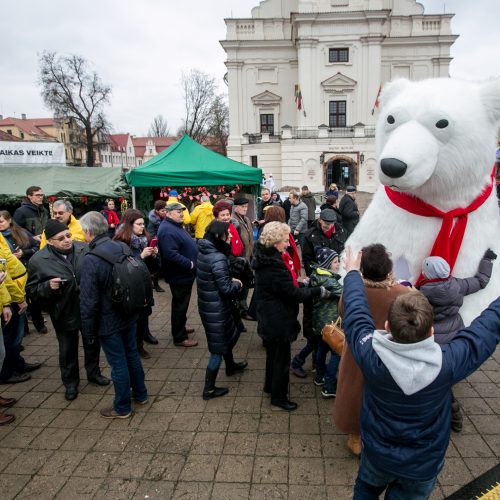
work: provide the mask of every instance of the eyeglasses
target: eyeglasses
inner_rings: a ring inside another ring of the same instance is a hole
[[[35,193],[30,196],[43,197],[44,197],[44,194],[42,193]]]
[[[53,211],[53,215],[63,215],[67,213],[66,211]]]
[[[71,233],[64,233],[66,234],[59,236],[61,237],[53,238],[55,237],[49,239],[54,240],[60,242],[64,241],[66,239],[71,239]]]
[[[134,222],[134,225],[139,226],[145,226],[145,223],[144,222],[140,223]]]

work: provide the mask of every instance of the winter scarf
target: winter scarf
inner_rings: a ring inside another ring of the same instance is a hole
[[[439,217],[443,219],[441,227],[431,251],[431,256],[438,256],[443,258],[450,264],[450,272],[452,271],[458,256],[467,225],[468,218],[468,214],[474,211],[482,205],[488,198],[492,192],[495,176],[495,166],[491,175],[491,181],[475,199],[466,208],[457,208],[448,212],[444,212],[418,198],[406,193],[394,191],[389,187],[385,185],[385,191],[390,201],[400,208],[416,215],[427,217]],[[424,278],[422,273],[415,284],[418,286]],[[458,219],[454,224],[454,218]]]
[[[108,225],[114,224],[116,227],[119,223],[119,221],[117,213],[113,210],[105,209],[103,211],[107,218]]]
[[[139,251],[139,253],[143,251],[148,245],[148,243],[147,239],[145,235],[137,236],[139,235],[132,234],[131,237],[130,246],[131,248]]]
[[[297,274],[295,270],[294,271],[294,266],[293,261],[289,254],[286,251],[281,254],[281,257],[283,261],[285,266],[288,270],[289,271],[293,281],[295,287],[299,287],[297,279]]]

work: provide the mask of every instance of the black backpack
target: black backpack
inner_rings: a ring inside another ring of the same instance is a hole
[[[151,276],[147,267],[142,261],[134,258],[129,247],[122,242],[122,247],[123,253],[117,257],[97,248],[92,249],[89,253],[97,256],[113,265],[112,276],[113,285],[112,290],[112,303],[116,310],[127,316],[131,316],[142,311],[153,304],[153,293]]]

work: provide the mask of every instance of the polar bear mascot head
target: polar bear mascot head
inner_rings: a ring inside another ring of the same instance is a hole
[[[416,82],[400,79],[385,84],[380,100],[381,106],[376,133],[378,171],[381,184],[370,205],[347,243],[356,249],[375,242],[383,243],[391,253],[397,269],[405,269],[408,276],[398,276],[414,283],[418,281],[423,259],[430,255],[440,255],[449,261],[453,276],[463,278],[475,275],[480,259],[489,247],[500,255],[500,216],[495,186],[494,173],[495,156],[500,118],[500,80],[479,84],[450,79],[432,79]],[[491,281],[485,289],[466,298],[461,313],[466,325],[500,294],[500,263],[496,260]]]

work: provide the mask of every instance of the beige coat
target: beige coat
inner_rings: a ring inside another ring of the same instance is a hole
[[[362,372],[353,357],[347,343],[345,343],[339,368],[336,398],[333,414],[334,423],[338,429],[347,434],[360,434],[360,414],[364,385]],[[384,325],[388,315],[389,306],[398,295],[411,291],[411,289],[399,284],[386,288],[372,288],[365,285],[365,289],[370,310],[377,329],[384,329]],[[338,308],[342,311],[342,298]]]

